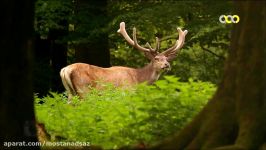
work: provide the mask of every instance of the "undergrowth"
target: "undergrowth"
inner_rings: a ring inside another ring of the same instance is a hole
[[[35,97],[35,107],[37,122],[44,123],[47,130],[53,137],[58,136],[63,137],[63,141],[74,141],[89,142],[94,145],[102,145],[105,149],[118,148],[123,145],[132,144],[143,142],[147,144],[151,144],[168,136],[172,133],[178,132],[193,116],[201,110],[213,94],[216,88],[213,84],[206,82],[194,81],[191,79],[187,82],[180,82],[179,79],[173,76],[165,76],[163,80],[159,80],[153,85],[141,84],[134,88],[130,89],[120,89],[110,85],[106,85],[105,90],[99,90],[93,89],[84,100],[80,100],[77,96],[73,98],[69,105],[65,94],[51,93],[52,95],[42,98]]]

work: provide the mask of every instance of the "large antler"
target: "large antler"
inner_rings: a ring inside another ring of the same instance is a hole
[[[185,37],[188,32],[187,30],[182,31],[180,28],[177,28],[177,30],[179,34],[179,38],[176,42],[174,46],[161,53],[163,55],[167,57],[168,57],[169,60],[172,60],[176,55],[179,49],[181,49],[183,47],[185,39]]]
[[[155,49],[151,48],[151,47],[149,43],[145,44],[150,48],[146,48],[139,45],[137,41],[136,34],[136,29],[134,26],[133,31],[133,40],[130,38],[126,31],[125,27],[125,23],[123,22],[120,23],[120,28],[117,32],[121,34],[130,45],[139,50],[143,52],[145,52],[146,56],[150,54],[152,54],[154,57],[154,54],[157,54],[157,49],[158,51],[159,43],[158,45],[159,41],[157,37],[156,39],[156,47]],[[149,55],[148,57],[150,57]]]
[[[117,32],[121,34],[126,40],[130,45],[139,50],[145,53],[145,55],[149,58],[151,58],[157,55],[160,47],[160,39],[156,37],[156,45],[153,49],[149,43],[145,43],[148,48],[143,47],[138,44],[136,36],[136,29],[134,26],[133,31],[133,40],[130,38],[126,31],[124,22],[121,22],[120,24],[120,28]],[[180,28],[177,28],[177,30],[179,34],[179,38],[174,45],[174,46],[159,54],[165,56],[169,59],[167,60],[172,60],[176,55],[177,51],[182,48],[183,44],[184,46],[185,37],[188,32],[187,30],[182,31]]]

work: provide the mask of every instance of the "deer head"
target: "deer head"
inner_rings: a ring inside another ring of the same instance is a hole
[[[166,50],[160,53],[159,51],[160,47],[160,40],[157,36],[156,39],[155,49],[154,47],[153,49],[149,43],[146,44],[146,47],[143,47],[138,44],[136,36],[136,29],[134,26],[133,31],[133,40],[130,38],[126,31],[124,22],[121,22],[120,24],[120,28],[117,32],[121,34],[130,45],[142,52],[144,52],[145,56],[150,60],[153,68],[154,69],[158,72],[160,72],[166,70],[170,70],[171,67],[169,62],[173,60],[176,56],[177,54],[183,46],[184,45],[185,37],[188,31],[186,30],[183,31],[179,28],[177,28],[178,34],[179,32],[179,37],[175,44],[173,46]]]

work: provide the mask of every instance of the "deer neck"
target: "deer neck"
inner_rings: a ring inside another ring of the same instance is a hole
[[[151,84],[157,80],[158,80],[159,76],[160,78],[161,72],[157,71],[156,70],[153,66],[152,62],[150,62],[150,63],[142,68],[138,69],[137,70],[137,79],[139,83],[146,82],[149,84]]]

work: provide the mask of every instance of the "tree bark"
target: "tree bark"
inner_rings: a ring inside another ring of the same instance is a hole
[[[50,53],[51,47],[51,41],[49,38],[45,39],[41,39],[41,35],[37,34],[36,36],[35,34],[35,38],[34,45],[35,43],[34,53],[34,57],[33,76],[33,89],[34,93],[37,93],[39,97],[41,97],[46,96],[49,92],[51,88],[51,80],[52,76],[51,74],[52,70],[50,66],[50,60],[51,51]]]
[[[61,79],[59,75],[60,70],[67,65],[67,43],[65,42],[58,42],[59,40],[68,35],[68,22],[66,21],[62,21],[58,23],[64,28],[60,29],[50,29],[49,33],[46,39],[41,39],[41,35],[37,34],[35,37],[35,46],[34,55],[35,63],[33,72],[34,74],[33,78],[34,86],[34,93],[38,93],[39,98],[47,95],[50,91],[51,90],[55,92],[63,92],[64,88],[62,84]],[[66,11],[64,15],[68,15]]]
[[[76,12],[77,16],[81,17],[81,16],[85,19],[80,19],[78,24],[75,25],[79,30],[86,33],[85,35],[80,33],[80,37],[81,37],[87,40],[86,41],[76,45],[75,48],[75,56],[76,62],[81,62],[90,64],[102,67],[110,67],[110,54],[108,44],[108,34],[104,31],[100,31],[107,27],[107,13],[106,9],[107,5],[107,1],[105,0],[97,1],[77,0],[76,5],[77,5]],[[91,33],[94,33],[97,28],[97,33],[93,34]]]
[[[175,135],[150,148],[151,149],[229,149],[260,149],[266,142],[266,67],[265,30],[266,25],[265,21],[266,11],[266,2],[262,1],[241,1],[236,3],[236,10],[235,14],[239,15],[241,19],[239,23],[234,25],[232,34],[231,47],[228,58],[225,65],[225,70],[223,79],[214,96],[200,113],[196,116],[192,122],[187,125],[184,129]]]
[[[34,1],[32,0],[19,1],[13,0],[3,0],[1,3],[1,23],[2,27],[0,28],[1,32],[0,46],[1,48],[0,62],[1,67],[0,82],[1,87],[0,96],[0,149],[6,149],[3,142],[16,142],[14,141],[36,142],[37,140],[36,136],[35,121],[33,101],[32,82],[32,50],[31,52],[32,45],[33,27],[34,5]]]
[[[55,41],[67,35],[68,33],[68,23],[69,22],[65,21],[60,24],[65,27],[62,29],[58,29],[50,31],[49,36],[49,40],[51,40],[51,61],[52,75],[51,73],[52,79],[51,90],[54,91],[58,92],[62,92],[65,90],[62,84],[61,77],[60,79],[59,73],[61,69],[67,65],[67,42],[59,42]]]

